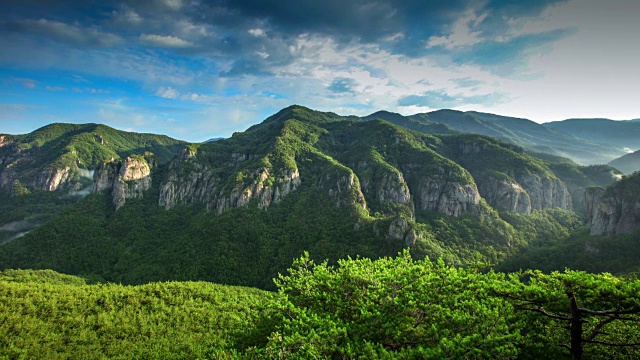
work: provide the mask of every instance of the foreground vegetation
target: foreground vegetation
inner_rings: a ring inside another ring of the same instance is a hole
[[[288,272],[277,279],[278,294],[247,288],[218,285],[204,282],[160,283],[132,286],[109,284],[87,285],[84,279],[47,270],[6,270],[0,274],[0,358],[72,358],[82,354],[83,358],[274,358],[279,359],[368,358],[432,359],[451,358],[551,359],[572,356],[576,359],[638,358],[640,352],[634,344],[640,343],[640,281],[572,271],[543,274],[535,271],[509,275],[448,266],[441,261],[415,260],[406,251],[393,258],[340,260],[338,266],[314,263],[307,254],[296,260]]]

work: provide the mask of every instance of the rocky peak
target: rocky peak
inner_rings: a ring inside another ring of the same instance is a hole
[[[153,161],[151,157],[133,155],[128,157],[123,161],[113,161],[104,163],[94,172],[94,181],[93,192],[110,191],[112,196],[113,202],[117,210],[125,204],[126,199],[143,197],[143,192],[150,188],[152,183],[151,172]]]

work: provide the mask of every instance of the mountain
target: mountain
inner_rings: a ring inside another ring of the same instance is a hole
[[[451,133],[451,129],[458,132],[474,133],[493,137],[520,146],[529,151],[546,153],[569,158],[582,165],[599,164],[605,163],[623,154],[623,150],[603,144],[598,144],[576,137],[569,133],[556,130],[526,119],[508,117],[472,111],[464,112],[453,110],[440,110],[427,113],[417,114],[405,117],[399,114],[380,112],[364,117],[364,119],[379,118],[416,130],[421,131],[420,126],[431,128],[430,133]],[[437,125],[445,126],[443,132],[439,132]]]
[[[626,174],[632,174],[633,172],[640,171],[640,150],[627,154],[609,162],[609,165],[613,166],[621,171]]]
[[[244,131],[219,141],[185,145],[172,160],[165,164],[144,153],[101,162],[93,177],[92,194],[69,206],[49,223],[0,246],[0,268],[48,268],[71,274],[81,274],[105,281],[133,284],[171,280],[200,280],[273,289],[272,279],[289,266],[292,259],[307,251],[317,260],[336,261],[347,256],[376,258],[394,255],[407,246],[415,258],[442,258],[446,263],[463,266],[481,262],[498,264],[530,245],[547,241],[562,242],[581,226],[580,216],[571,209],[584,210],[584,188],[611,185],[618,174],[609,166],[582,166],[558,156],[527,152],[521,147],[488,136],[466,133],[432,134],[411,130],[378,118],[392,113],[380,113],[369,119],[311,110],[300,106],[290,106]]]
[[[619,150],[623,150],[626,154],[629,150],[634,151],[640,149],[640,123],[636,120],[630,120],[616,121],[608,119],[568,119],[568,120],[545,123],[543,126],[571,134],[587,141],[603,144],[607,144],[615,146]]]
[[[430,134],[450,134],[459,133],[459,131],[454,130],[451,126],[443,124],[430,122],[431,121],[424,121],[421,119],[413,119],[409,117],[406,117],[400,114],[387,111],[379,111],[361,118],[366,121],[379,119],[380,120],[384,120],[396,125],[404,127],[408,129]]]
[[[222,140],[226,138],[223,137],[214,137],[216,138],[211,138],[203,142],[206,142],[204,143],[208,142],[212,142]]]
[[[162,135],[142,134],[119,131],[104,125],[94,124],[79,125],[56,123],[41,128],[25,135],[0,135],[0,190],[7,192],[38,190],[54,191],[59,189],[78,190],[86,185],[86,179],[93,177],[92,173],[103,161],[122,158],[134,153],[152,152],[159,162],[168,162],[185,143]]]
[[[224,283],[273,288],[271,280],[305,250],[320,260],[360,256],[375,258],[394,254],[408,246],[416,257],[442,258],[453,264],[468,264],[479,261],[496,263],[537,235],[538,224],[530,224],[527,233],[500,218],[498,211],[511,211],[527,216],[536,212],[550,212],[545,224],[554,223],[559,215],[577,218],[569,211],[573,206],[570,190],[545,162],[526,154],[520,147],[481,135],[467,134],[432,135],[414,131],[380,120],[365,120],[293,106],[279,112],[246,131],[216,142],[186,145],[169,164],[154,163],[141,155],[131,155],[124,159],[103,163],[95,170],[93,192],[52,221],[0,247],[0,267],[49,268],[72,274],[89,274],[110,281],[137,284],[150,281],[199,279]]]
[[[162,135],[142,134],[120,131],[103,125],[93,124],[78,125],[68,124],[51,124],[24,135],[0,135],[0,243],[4,242],[23,235],[72,206],[83,196],[90,192],[94,181],[94,172],[106,162],[116,164],[134,154],[146,154],[152,163],[167,163],[186,143]],[[127,181],[127,177],[120,177],[120,180]]]

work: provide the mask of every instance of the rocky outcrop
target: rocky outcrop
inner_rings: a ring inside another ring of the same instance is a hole
[[[450,216],[458,217],[465,213],[471,213],[476,214],[480,213],[480,196],[477,188],[475,184],[461,184],[457,182],[449,182],[437,177],[428,177],[421,180],[415,193],[415,197],[416,207],[422,210],[428,210],[440,212]]]
[[[348,173],[344,174],[340,172],[334,174],[330,173],[326,174],[321,185],[323,188],[327,189],[327,195],[333,200],[337,207],[354,205],[359,206],[366,210],[367,207],[365,197],[362,191],[359,180],[355,174],[349,170]]]
[[[64,167],[62,168],[47,168],[40,172],[29,186],[33,188],[49,191],[54,191],[59,189],[65,185],[71,184],[72,181],[76,179],[78,175],[76,171],[70,167]]]
[[[531,199],[525,190],[517,183],[503,179],[489,178],[491,179],[481,182],[478,188],[481,195],[492,207],[502,210],[524,214],[531,214],[532,208]]]
[[[480,193],[492,207],[503,210],[524,214],[530,214],[533,210],[557,207],[564,209],[573,209],[572,197],[566,184],[558,179],[546,174],[533,173],[517,176],[498,176],[488,175],[482,176],[478,182],[478,186]]]
[[[150,188],[152,183],[151,174],[151,169],[154,163],[151,157],[131,156],[122,161],[113,161],[102,164],[94,173],[94,178],[93,192],[107,191],[111,193],[114,206],[118,209],[124,205],[127,199],[142,197],[144,192]]]
[[[640,230],[640,199],[635,195],[626,193],[624,187],[629,186],[621,181],[622,185],[618,183],[606,190],[602,188],[596,187],[587,189],[584,200],[587,216],[587,225],[591,235],[610,235],[629,234]],[[636,177],[633,181],[640,182],[640,177]]]
[[[572,205],[571,196],[565,184],[560,180],[545,174],[526,174],[516,178],[517,181],[529,196],[532,209],[544,209],[556,207],[564,209],[571,209]]]
[[[422,238],[422,234],[421,234],[412,226],[408,220],[402,217],[398,217],[392,221],[387,232],[386,239],[390,241],[403,241],[406,247],[410,247],[414,245],[418,240]]]
[[[11,143],[6,136],[7,135],[0,135],[0,147],[3,147],[10,144]]]
[[[54,191],[64,189],[74,189],[81,185],[79,183],[82,176],[81,170],[76,163],[69,166],[58,166],[51,164],[43,166],[38,164],[37,157],[32,150],[26,150],[15,144],[11,147],[12,142],[4,135],[0,145],[7,146],[0,155],[0,188],[12,194],[14,185],[19,184],[30,189],[36,189],[46,191]]]
[[[446,181],[438,177],[428,177],[421,180],[416,192],[416,207],[423,210],[430,210],[440,212],[450,216],[459,217],[465,213],[478,214],[482,213],[482,208],[480,204],[481,197],[475,183],[463,184],[456,182]]]
[[[169,170],[167,176],[160,186],[159,204],[167,209],[180,205],[187,205],[193,203],[204,204],[208,210],[215,210],[218,214],[232,208],[245,206],[255,201],[258,207],[265,208],[280,201],[301,184],[300,175],[298,169],[284,169],[276,170],[266,167],[260,167],[252,171],[244,170],[237,170],[234,180],[223,179],[207,165],[199,162],[195,151],[185,148],[180,153],[177,158],[169,164]],[[233,169],[244,161],[256,157],[252,155],[234,153],[224,163]]]
[[[276,176],[272,176],[270,168],[262,168],[251,173],[249,177],[250,180],[247,185],[245,182],[239,182],[226,197],[222,191],[216,199],[216,209],[217,213],[221,213],[230,208],[246,206],[252,201],[256,201],[259,208],[267,208],[273,203],[277,203],[300,185],[300,175],[298,170],[281,170]]]
[[[381,204],[388,203],[398,204],[407,206],[413,210],[413,203],[410,190],[404,178],[404,174],[396,169],[392,170],[388,167],[387,168],[381,167],[372,170],[370,162],[362,161],[357,164],[356,168],[359,173],[361,188],[366,198],[373,200]],[[377,176],[371,176],[374,172],[378,174]]]

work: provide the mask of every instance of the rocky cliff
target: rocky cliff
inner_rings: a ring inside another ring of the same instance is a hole
[[[170,163],[168,173],[160,187],[159,205],[168,209],[178,205],[187,205],[193,203],[205,204],[208,210],[214,209],[217,213],[221,213],[230,208],[241,207],[255,201],[258,207],[265,208],[280,201],[300,185],[300,174],[297,168],[275,170],[271,167],[259,166],[251,170],[241,167],[245,162],[256,158],[255,154],[250,155],[237,153],[232,153],[221,162],[232,171],[236,171],[233,178],[221,176],[220,172],[213,169],[211,165],[198,159],[195,151],[185,148],[180,152],[179,156]]]
[[[628,177],[605,189],[596,187],[587,189],[585,193],[585,204],[587,216],[587,225],[592,235],[606,235],[629,234],[640,230],[640,174]]]
[[[124,205],[127,199],[142,197],[144,192],[150,188],[152,184],[151,173],[152,166],[155,165],[152,154],[146,153],[145,156],[129,156],[123,161],[112,161],[103,163],[94,173],[94,182],[92,192],[99,192],[105,191],[111,194],[114,206],[118,209]]]
[[[477,184],[480,195],[492,206],[498,209],[525,214],[530,214],[532,210],[559,207],[563,209],[572,209],[571,195],[565,183],[553,175],[551,171],[535,160],[526,155],[522,149],[516,146],[471,135],[463,135],[445,139],[450,156],[464,167],[471,172]]]
[[[14,189],[17,185],[32,189],[48,191],[54,191],[62,189],[77,190],[83,182],[83,175],[77,163],[72,163],[68,166],[51,163],[41,165],[37,155],[33,154],[33,152],[22,148],[3,138],[2,146],[5,147],[0,155],[0,188],[6,192],[13,195]]]
[[[481,183],[479,187],[479,191],[490,205],[499,209],[524,214],[531,214],[532,208],[531,199],[529,195],[518,183],[504,179],[492,178]]]
[[[0,190],[12,194],[17,187],[27,193],[31,190],[41,190],[48,191],[65,190],[74,191],[88,186],[92,177],[90,173],[108,159],[122,159],[134,152],[153,151],[159,161],[167,161],[177,153],[178,149],[184,146],[182,142],[160,135],[130,133],[116,130],[106,126],[97,124],[86,124],[80,125],[59,123],[48,125],[24,135],[0,135]]]
[[[555,207],[559,207],[563,209],[572,209],[571,196],[565,184],[560,180],[547,174],[536,173],[519,176],[517,179],[518,182],[527,193],[531,201],[531,205],[532,209],[545,209]]]

